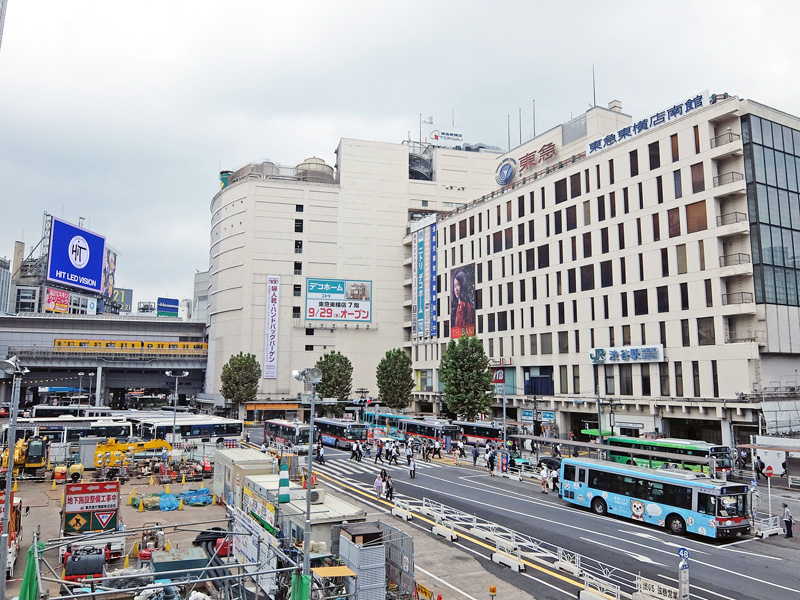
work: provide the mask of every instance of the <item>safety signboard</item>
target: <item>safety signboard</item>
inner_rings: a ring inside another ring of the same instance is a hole
[[[116,529],[120,495],[120,482],[110,482],[67,484],[65,492],[63,512],[64,516],[63,523],[65,533],[74,533],[84,531],[94,531],[112,529]]]

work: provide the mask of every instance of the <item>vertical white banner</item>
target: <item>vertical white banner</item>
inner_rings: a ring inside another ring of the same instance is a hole
[[[278,335],[279,309],[280,276],[269,275],[267,281],[266,312],[265,344],[263,370],[263,378],[276,379],[277,375]]]

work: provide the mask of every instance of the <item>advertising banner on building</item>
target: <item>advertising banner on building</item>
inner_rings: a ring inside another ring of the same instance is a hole
[[[45,309],[46,312],[67,313],[69,309],[70,295],[68,291],[49,288],[46,288]]]
[[[105,258],[105,238],[99,235],[51,216],[51,233],[48,259],[47,280],[83,289],[100,293],[102,288],[103,265]]]
[[[277,379],[277,373],[278,331],[279,314],[280,276],[270,274],[267,278],[266,303],[266,318],[265,343],[263,369],[263,378],[272,379]]]
[[[133,290],[125,288],[114,288],[111,296],[111,300],[116,303],[120,304],[120,313],[128,313],[132,312],[133,298]]]
[[[437,229],[436,222],[430,226],[431,234],[431,249],[430,253],[431,259],[431,265],[430,269],[431,279],[429,282],[431,301],[430,337],[438,337],[438,330],[437,321],[438,317],[437,300],[438,293],[437,288],[437,254],[438,250],[437,235]]]
[[[177,317],[179,310],[179,299],[163,298],[159,297],[157,300],[157,316],[162,316]]]
[[[631,346],[600,348],[592,348],[590,354],[591,361],[595,364],[614,364],[637,363],[664,362],[664,350],[662,344],[653,344],[648,346]]]
[[[453,268],[450,273],[451,279],[450,295],[451,293],[450,316],[451,320],[450,333],[451,339],[457,339],[461,337],[475,334],[475,302],[474,293],[475,267],[474,263],[458,268]]]
[[[113,297],[115,286],[115,278],[117,259],[117,251],[109,246],[107,244],[105,251],[103,267],[102,286],[101,293],[105,296],[110,298]]]
[[[417,248],[419,232],[412,232],[412,262],[411,266],[412,282],[412,323],[411,332],[412,338],[417,338],[417,329],[413,315],[415,314],[418,303],[417,294],[418,296],[418,254],[416,250]]]
[[[307,278],[306,283],[306,320],[334,321],[357,322],[372,322],[371,299],[372,281]]]
[[[424,252],[424,231],[419,231],[416,248],[417,258],[417,336],[421,338],[424,334],[424,305],[425,301],[424,286],[424,273],[425,269]]]
[[[430,337],[431,301],[430,287],[431,273],[431,229],[428,227],[424,229],[424,254],[423,258],[424,262],[424,283],[423,287],[424,291],[424,295],[423,336]]]

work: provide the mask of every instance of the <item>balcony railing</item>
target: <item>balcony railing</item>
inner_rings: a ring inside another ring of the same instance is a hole
[[[739,212],[732,212],[717,217],[717,226],[722,226],[734,224],[742,222],[747,222],[748,218],[747,214]]]
[[[766,333],[762,330],[747,330],[745,331],[731,331],[728,336],[726,343],[743,343],[747,342],[766,343]]]
[[[744,175],[741,173],[732,171],[721,175],[719,175],[713,178],[713,186],[717,187],[735,182],[744,180]]]
[[[720,257],[720,267],[724,267],[744,264],[748,264],[751,262],[750,255],[743,253],[736,253],[732,254],[726,255]]]
[[[732,132],[728,132],[726,133],[711,139],[711,148],[715,148],[741,139],[741,136]]]
[[[734,292],[736,293],[724,294],[722,295],[722,299],[723,305],[748,304],[754,301],[752,293],[748,292]]]

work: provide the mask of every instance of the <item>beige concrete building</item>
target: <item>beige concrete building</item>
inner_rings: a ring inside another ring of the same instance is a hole
[[[800,345],[799,283],[800,251],[800,119],[745,99],[705,94],[656,102],[652,114],[628,117],[617,101],[557,127],[497,158],[495,190],[435,219],[438,236],[438,337],[418,328],[413,308],[407,328],[418,381],[417,409],[436,412],[439,408],[438,363],[448,340],[475,330],[496,367],[504,370],[509,419],[543,424],[545,432],[563,437],[596,427],[599,410],[603,429],[637,436],[650,432],[730,443],[758,431],[760,413],[766,404],[796,401]],[[412,233],[405,238],[406,256],[414,256],[415,239]],[[458,299],[452,282],[469,292]],[[406,262],[406,282],[417,267]],[[498,400],[492,417],[502,416],[502,402]]]
[[[377,397],[375,373],[378,362],[392,348],[404,347],[408,340],[404,326],[407,316],[403,238],[411,220],[459,207],[491,190],[496,153],[482,146],[460,150],[416,143],[387,143],[342,139],[337,149],[334,167],[314,158],[289,169],[270,162],[247,165],[235,172],[223,172],[223,187],[212,201],[208,310],[209,358],[205,392],[198,399],[224,406],[219,391],[221,368],[237,352],[253,353],[264,368],[257,399],[248,409],[275,416],[298,411],[301,394],[309,392],[291,376],[292,370],[312,367],[323,354],[335,350],[347,356],[353,364],[353,389],[364,388]],[[275,291],[268,298],[268,278]]]

